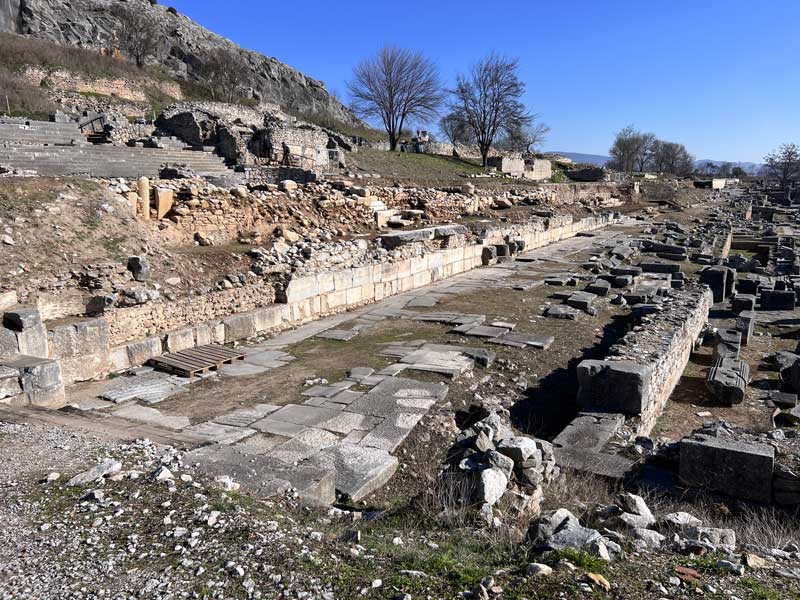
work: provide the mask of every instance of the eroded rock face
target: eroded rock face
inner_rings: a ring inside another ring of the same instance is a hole
[[[330,95],[322,82],[312,79],[274,58],[240,48],[228,40],[207,30],[185,16],[168,12],[167,7],[144,0],[129,0],[126,4],[129,8],[147,16],[157,22],[163,42],[154,61],[178,78],[197,81],[203,65],[215,50],[222,49],[234,52],[248,62],[250,77],[242,86],[252,88],[252,97],[261,101],[273,103],[300,113],[328,115],[352,124],[357,122],[351,113],[337,100]],[[58,43],[98,49],[106,46],[121,25],[110,10],[121,3],[115,0],[0,0],[0,32],[18,33]]]

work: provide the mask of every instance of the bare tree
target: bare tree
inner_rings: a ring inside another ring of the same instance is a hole
[[[135,10],[119,5],[113,9],[113,15],[120,21],[120,27],[115,33],[121,51],[133,60],[138,67],[143,67],[149,58],[157,54],[161,41],[162,34],[155,20],[147,17],[144,10]]]
[[[632,125],[628,125],[616,134],[613,144],[609,152],[612,158],[609,164],[610,168],[623,172],[632,172],[635,168],[640,135],[641,135]]]
[[[639,172],[644,172],[651,160],[653,151],[658,140],[654,133],[644,133],[643,134],[639,134],[636,140],[635,153],[636,166]]]
[[[455,146],[461,144],[466,145],[474,143],[474,135],[463,114],[456,112],[449,112],[440,119],[439,124],[439,128],[445,139]],[[454,147],[454,153],[456,152]]]
[[[248,83],[250,71],[247,61],[243,56],[234,51],[230,51],[223,48],[217,48],[201,63],[198,73],[201,83],[209,92],[213,100],[218,100],[231,103],[241,98],[242,87]]]
[[[364,118],[379,118],[388,134],[390,149],[395,150],[405,125],[411,120],[424,122],[434,118],[444,99],[444,95],[436,66],[422,54],[393,46],[385,46],[373,57],[363,60],[354,69],[352,81],[347,84],[351,99],[351,106],[355,113]]]
[[[694,169],[694,158],[686,149],[682,144],[660,140],[656,140],[652,154],[651,164],[653,169],[658,172],[683,176],[689,175]]]
[[[518,78],[518,59],[509,59],[493,53],[472,66],[467,74],[458,76],[456,87],[453,93],[453,109],[464,115],[473,132],[481,153],[483,167],[486,166],[489,152],[497,136],[530,125],[533,119],[521,101],[526,85]]]
[[[550,127],[543,123],[535,123],[518,129],[516,128],[507,132],[502,140],[497,145],[502,149],[515,152],[519,152],[525,155],[532,155],[537,147],[540,147],[546,139],[550,131]],[[535,114],[532,118],[536,118]]]
[[[797,144],[791,143],[787,143],[782,145],[777,149],[769,154],[764,158],[765,164],[765,170],[768,176],[778,179],[781,183],[782,189],[787,189],[790,182],[800,177],[800,148]]]

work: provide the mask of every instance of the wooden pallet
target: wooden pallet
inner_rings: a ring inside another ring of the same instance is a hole
[[[236,360],[243,360],[246,354],[215,344],[210,344],[163,355],[152,359],[148,362],[157,369],[178,375],[192,377],[219,369],[222,365],[231,363]]]

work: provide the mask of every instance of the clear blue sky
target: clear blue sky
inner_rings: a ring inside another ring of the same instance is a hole
[[[784,141],[800,141],[800,65],[798,61],[798,29],[800,9],[799,0],[705,0],[578,0],[571,2],[512,0],[497,3],[466,0],[361,0],[353,1],[163,0],[205,26],[243,46],[274,57],[321,81],[347,101],[345,84],[355,63],[388,42],[423,51],[437,63],[448,82],[468,65],[493,50],[520,58],[521,75],[528,85],[526,102],[553,129],[545,148],[566,151],[606,154],[615,132],[630,123],[663,138],[684,143],[698,159],[760,162],[765,153]]]

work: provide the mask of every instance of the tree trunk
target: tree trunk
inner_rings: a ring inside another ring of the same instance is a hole
[[[483,167],[487,167],[488,163],[488,156],[490,148],[482,145],[481,144],[480,149],[482,161],[482,165]]]
[[[397,136],[391,133],[389,133],[389,137],[390,151],[396,151],[398,142]]]

